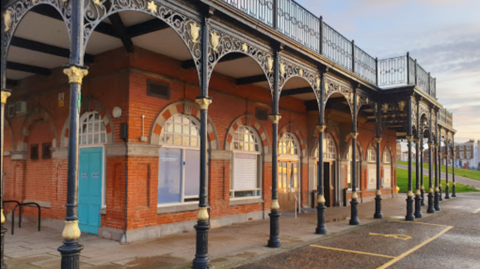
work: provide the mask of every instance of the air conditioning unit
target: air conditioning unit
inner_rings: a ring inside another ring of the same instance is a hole
[[[27,103],[24,101],[20,101],[13,104],[8,105],[7,117],[10,118],[12,118],[18,115],[25,115],[27,112]]]

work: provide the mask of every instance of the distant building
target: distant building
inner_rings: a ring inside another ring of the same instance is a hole
[[[474,140],[470,140],[464,143],[455,143],[455,156],[456,158],[455,163],[456,167],[460,167],[468,169],[478,169],[480,166],[480,140],[476,142]]]

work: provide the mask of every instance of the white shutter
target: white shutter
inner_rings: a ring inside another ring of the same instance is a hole
[[[387,189],[391,188],[391,165],[389,164],[385,165],[384,166],[384,188]]]
[[[367,189],[375,189],[376,187],[376,164],[368,164],[368,184]]]
[[[257,154],[239,153],[234,153],[234,173],[233,171],[234,178],[234,183],[233,190],[237,191],[246,190],[252,190],[257,188]]]

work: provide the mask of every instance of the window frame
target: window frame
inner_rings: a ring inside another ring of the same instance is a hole
[[[90,111],[84,113],[81,117],[79,123],[79,146],[100,146],[107,143],[107,137],[106,126],[99,112],[95,111]],[[99,118],[97,121],[95,118],[93,122],[89,122],[90,115],[98,114]],[[88,137],[92,135],[92,143],[88,143],[88,138],[84,144],[84,137]],[[96,144],[94,141],[95,135],[98,135],[98,141]],[[84,129],[83,124],[87,124],[87,131],[83,132]],[[90,123],[93,129],[90,133],[88,130]],[[98,123],[98,131],[95,131],[95,124]],[[102,143],[102,133],[104,140]],[[103,131],[102,129],[103,126]]]

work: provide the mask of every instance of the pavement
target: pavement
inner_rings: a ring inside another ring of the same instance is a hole
[[[455,175],[455,181],[460,184],[472,186],[477,189],[480,190],[480,181]],[[397,164],[397,168],[408,170],[408,166],[406,165]],[[446,179],[446,173],[442,172],[441,174],[441,178],[442,180]],[[453,177],[451,173],[447,176],[449,177],[449,182],[452,182]],[[428,169],[423,169],[424,175],[428,175],[429,171]],[[413,171],[415,171],[415,166],[412,166]],[[449,167],[449,170],[451,170],[451,167]]]
[[[441,222],[440,226],[429,226],[418,224],[396,222],[405,218],[405,195],[381,201],[384,218],[380,220],[373,220],[374,202],[363,203],[358,206],[360,226],[348,226],[350,207],[327,208],[326,213],[328,235],[314,235],[316,224],[316,212],[300,213],[296,219],[293,213],[284,213],[280,219],[280,237],[282,245],[279,249],[266,248],[269,232],[269,219],[211,229],[209,233],[209,256],[211,263],[216,269],[241,267],[239,268],[318,268],[320,263],[322,268],[375,268],[400,256],[406,251],[437,235],[449,226],[455,227],[437,238],[449,243],[444,246],[428,250],[437,255],[438,248],[447,251],[458,248],[453,244],[458,241],[464,245],[458,247],[466,258],[461,260],[467,267],[461,268],[480,268],[468,267],[474,260],[468,255],[476,251],[478,265],[480,242],[480,233],[479,228],[480,214],[472,215],[475,210],[480,211],[480,194],[459,194],[457,198],[441,202],[442,211],[434,214],[424,214],[424,218],[414,223]],[[187,233],[155,239],[135,242],[122,245],[118,242],[100,238],[90,234],[82,234],[80,242],[84,247],[80,259],[80,268],[99,268],[103,269],[132,268],[190,268],[195,252],[195,233]],[[60,255],[56,249],[62,244],[61,231],[43,227],[41,232],[36,231],[36,223],[26,223],[20,228],[16,228],[14,236],[7,232],[5,240],[5,261],[9,269],[22,268],[60,268]],[[380,235],[366,235],[365,231],[381,234],[400,234],[412,236],[410,241],[393,240],[396,244],[386,243],[382,241],[390,238]],[[410,258],[409,254],[395,264],[401,264]],[[356,251],[347,253],[335,249],[344,249]],[[374,253],[379,255],[366,255],[360,252]],[[10,227],[8,220],[5,227]],[[445,260],[439,256],[438,261]],[[284,260],[277,259],[284,256]],[[311,253],[305,256],[300,254]]]

